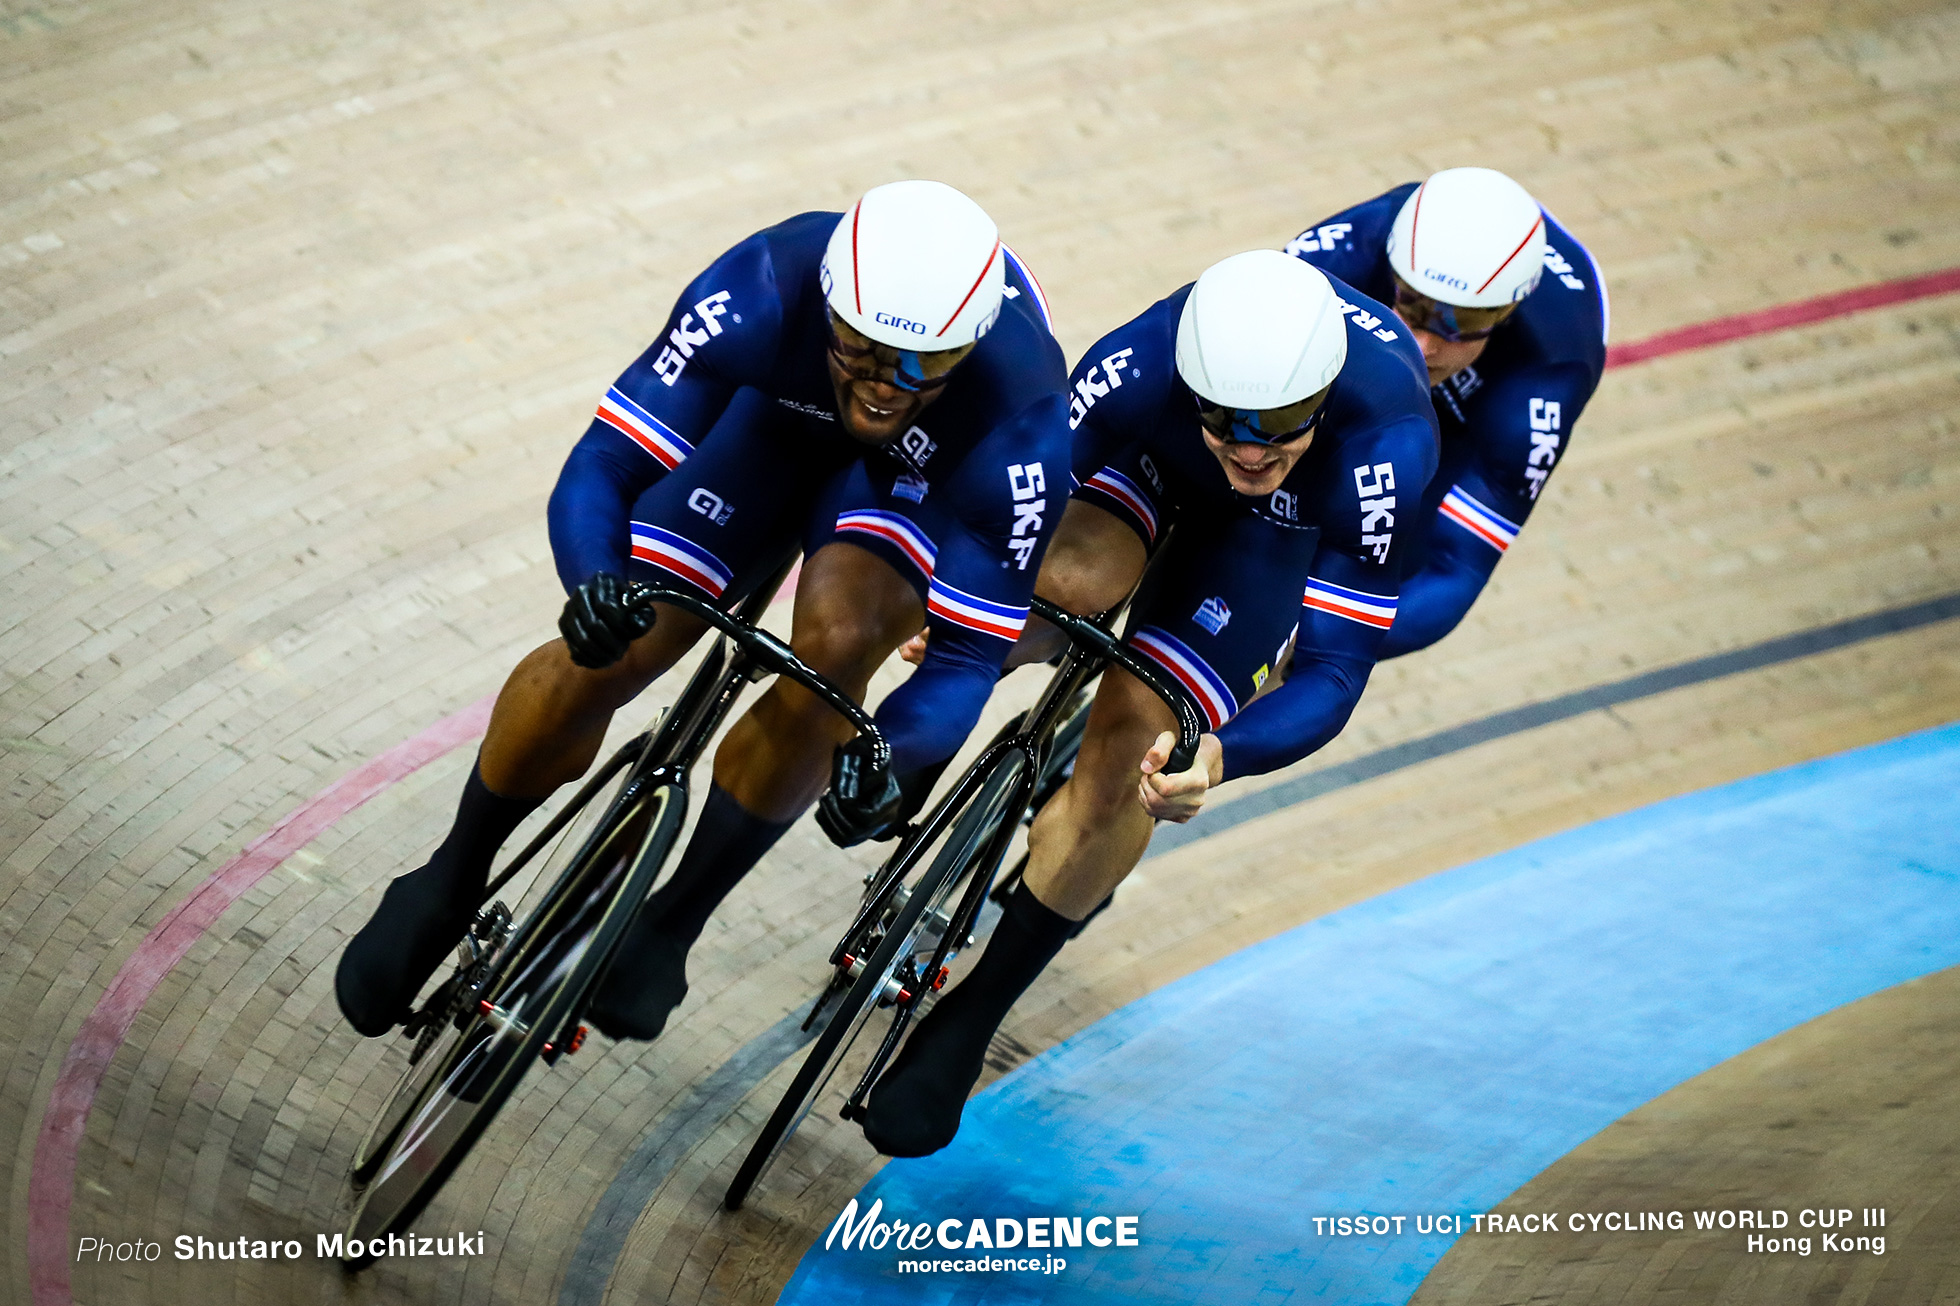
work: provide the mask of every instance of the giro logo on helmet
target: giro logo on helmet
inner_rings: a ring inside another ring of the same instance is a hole
[[[923,335],[928,330],[924,324],[912,321],[879,311],[873,319],[879,323],[917,334]]]

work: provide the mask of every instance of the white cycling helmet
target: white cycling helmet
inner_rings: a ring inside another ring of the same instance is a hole
[[[1393,270],[1410,288],[1441,303],[1470,308],[1497,308],[1520,301],[1535,288],[1543,271],[1546,246],[1544,215],[1536,201],[1514,180],[1492,169],[1465,167],[1438,172],[1417,188],[1397,214],[1386,248]]]
[[[1176,338],[1175,359],[1179,375],[1197,396],[1230,409],[1251,410],[1278,408],[1306,399],[1328,386],[1341,371],[1348,349],[1343,309],[1326,276],[1313,266],[1276,250],[1256,250],[1230,257],[1210,267],[1197,279],[1183,307]]]
[[[996,225],[972,199],[950,186],[933,181],[913,180],[887,184],[869,190],[841,219],[830,238],[821,268],[821,284],[832,311],[865,337],[902,350],[924,352],[956,348],[977,341],[997,320],[1005,286],[1002,250]]]

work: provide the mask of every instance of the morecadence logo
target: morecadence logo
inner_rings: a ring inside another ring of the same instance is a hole
[[[1130,1248],[1140,1246],[1139,1215],[972,1215],[917,1220],[905,1215],[886,1216],[882,1198],[861,1213],[858,1201],[853,1197],[833,1223],[823,1245],[826,1251],[912,1253],[895,1261],[898,1273],[931,1273],[1014,1272],[1053,1275],[1065,1271],[1069,1261],[1058,1252],[1071,1248]],[[1013,1257],[998,1254],[1011,1249],[1022,1253]]]

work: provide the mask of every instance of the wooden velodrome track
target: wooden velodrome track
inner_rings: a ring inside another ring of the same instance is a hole
[[[477,702],[550,627],[561,599],[544,534],[544,495],[603,388],[654,332],[678,288],[715,253],[756,227],[905,175],[944,178],[978,197],[1044,282],[1071,355],[1223,254],[1280,243],[1312,219],[1442,166],[1480,162],[1517,175],[1594,250],[1611,283],[1616,341],[1960,264],[1960,10],[1924,2],[1761,6],[1678,0],[927,4],[317,3],[0,3],[0,755],[0,1133],[8,1147],[0,1300],[33,1302],[557,1301],[599,1197],[666,1109],[810,993],[863,863],[800,825],[709,926],[681,1018],[652,1048],[594,1041],[567,1069],[536,1075],[423,1223],[487,1232],[480,1259],[389,1263],[355,1279],[309,1256],[312,1236],[342,1224],[346,1159],[389,1078],[383,1051],[339,1022],[331,964],[389,877],[418,864],[443,831],[471,749],[442,750],[286,857],[265,854],[174,967],[146,937],[245,846],[339,778]],[[1380,668],[1347,734],[1300,771],[1562,693],[1960,590],[1960,299],[1934,297],[1612,371],[1532,522],[1466,625],[1436,649]],[[1014,1012],[997,1047],[1002,1068],[1176,977],[1296,923],[1480,855],[1658,799],[1960,717],[1960,623],[1947,621],[1581,715],[1348,788],[1151,860]],[[1431,1275],[1421,1301],[1792,1299],[1950,1301],[1960,1289],[1952,1166],[1914,1167],[1957,1146],[1951,974],[1828,1015],[1684,1086],[1574,1152],[1521,1195],[1574,1205],[1640,1191],[1742,1192],[1830,1157],[1848,1173],[1907,1174],[1927,1228],[1877,1281],[1754,1275],[1660,1239],[1460,1245]],[[623,1240],[612,1301],[765,1302],[877,1161],[854,1130],[817,1116],[745,1213],[720,1216],[715,1201],[781,1073],[679,1160]],[[72,1264],[75,1238],[169,1239],[179,1233],[307,1239],[301,1263]]]

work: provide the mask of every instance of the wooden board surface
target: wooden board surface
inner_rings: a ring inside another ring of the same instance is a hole
[[[975,194],[1042,279],[1071,352],[1232,251],[1278,244],[1313,219],[1439,167],[1479,162],[1517,175],[1595,251],[1612,285],[1616,340],[1960,263],[1960,14],[1934,4],[1472,3],[617,4],[251,5],[160,1],[0,7],[0,976],[0,1132],[9,1157],[0,1283],[24,1300],[30,1163],[61,1057],[116,970],[169,909],[278,818],[347,771],[489,692],[556,615],[543,498],[593,404],[705,260],[758,226],[906,175],[938,176]],[[1960,588],[1960,302],[1948,297],[1611,373],[1533,520],[1466,626],[1437,649],[1382,668],[1346,735],[1303,770],[1548,696]],[[1151,863],[1009,1019],[1001,1061],[1044,1047],[1124,1001],[1288,925],[1483,853],[1655,799],[1960,716],[1960,640],[1951,623],[1587,716],[1317,800]],[[444,830],[467,749],[385,791],[251,889],[161,983],[108,1068],[78,1156],[74,1236],[308,1236],[343,1218],[345,1164],[386,1071],[333,1010],[331,964],[390,876],[416,865]],[[321,1265],[73,1267],[77,1302],[538,1301],[555,1298],[594,1204],[664,1108],[805,995],[854,894],[853,864],[803,824],[711,924],[679,1024],[654,1048],[602,1046],[531,1084],[428,1218],[488,1233],[489,1253],[463,1267],[404,1263],[348,1280]],[[630,1234],[614,1300],[762,1302],[876,1161],[854,1130],[816,1120],[750,1213],[724,1219],[712,1204],[764,1102],[760,1094],[680,1164]],[[1934,1065],[1951,1050],[1908,1015],[1892,1024],[1907,1062]]]

